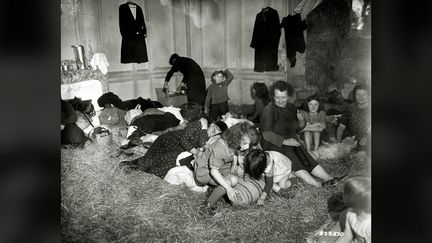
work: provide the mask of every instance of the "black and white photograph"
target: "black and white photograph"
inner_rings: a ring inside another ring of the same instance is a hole
[[[372,242],[371,146],[373,129],[371,121],[372,61],[372,0],[61,0],[59,71],[61,103],[60,145],[61,165],[60,175],[61,187],[60,221],[62,242],[300,242],[315,243]]]

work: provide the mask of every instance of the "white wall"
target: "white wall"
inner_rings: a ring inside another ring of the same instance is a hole
[[[235,79],[230,86],[229,95],[233,103],[239,104],[252,102],[249,92],[250,85],[254,82],[264,82],[268,84],[276,80],[289,80],[296,86],[304,86],[304,73],[303,56],[299,55],[297,65],[287,73],[282,71],[259,73],[253,71],[254,61],[254,50],[249,47],[256,14],[264,7],[266,1],[258,0],[134,0],[143,10],[149,37],[146,39],[149,62],[144,64],[120,64],[120,50],[121,40],[118,21],[118,11],[119,5],[127,2],[123,0],[81,0],[80,10],[74,21],[63,21],[66,17],[62,16],[62,59],[74,59],[70,44],[83,44],[86,48],[86,52],[90,47],[96,52],[104,52],[110,65],[108,76],[110,91],[119,95],[122,100],[139,97],[156,99],[155,88],[162,87],[164,78],[170,67],[168,60],[171,54],[175,52],[183,56],[191,57],[201,65],[205,73],[208,86],[210,82],[210,74],[217,68],[228,68],[235,74]],[[270,6],[278,11],[280,19],[289,14],[301,0],[272,0]],[[181,74],[176,74],[170,84],[174,88],[181,79]]]

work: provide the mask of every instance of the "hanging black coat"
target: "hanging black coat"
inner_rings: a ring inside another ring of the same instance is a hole
[[[296,52],[304,53],[306,47],[303,32],[306,28],[306,22],[304,19],[302,22],[300,14],[293,15],[295,16],[289,15],[282,19],[281,27],[285,28],[284,29],[286,43],[286,47],[287,57],[291,63],[291,67],[294,67],[296,63]]]
[[[121,63],[142,63],[148,61],[145,38],[146,38],[147,32],[143,14],[141,7],[134,3],[133,3],[136,7],[136,20],[134,17],[132,11],[127,3],[120,5],[119,10],[119,18],[120,32],[122,37],[121,50]]]
[[[165,81],[169,81],[174,73],[179,71],[183,74],[183,78],[182,82],[187,85],[186,86],[187,91],[186,92],[188,102],[193,102],[203,107],[204,105],[206,94],[206,90],[205,77],[203,72],[200,66],[193,59],[186,57],[181,57],[175,54],[172,55],[176,55],[175,61],[172,65],[172,67],[169,71],[166,76]]]
[[[255,49],[255,62],[254,71],[258,72],[271,71],[276,71],[280,69],[277,64],[278,56],[278,46],[280,38],[281,33],[280,26],[280,22],[278,12],[274,9],[270,7],[266,7],[259,12],[256,16],[253,32],[252,39],[250,46]]]

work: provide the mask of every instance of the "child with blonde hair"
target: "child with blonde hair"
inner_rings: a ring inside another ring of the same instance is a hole
[[[336,243],[354,242],[364,242],[368,243],[371,242],[371,181],[369,177],[363,176],[354,176],[347,179],[344,185],[343,196],[345,202],[349,208],[346,215],[345,228],[342,236],[336,240]]]

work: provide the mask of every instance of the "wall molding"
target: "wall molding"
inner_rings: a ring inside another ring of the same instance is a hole
[[[158,68],[150,72],[147,70],[138,70],[134,72],[128,71],[119,71],[109,72],[107,75],[108,82],[111,83],[126,82],[147,79],[156,79],[165,78],[166,74],[170,69],[170,67],[166,67],[164,68]],[[281,71],[260,73],[256,72],[252,69],[236,69],[235,79],[248,80],[278,80],[276,79],[284,80],[286,74]],[[211,74],[218,68],[203,68],[204,76],[205,74],[206,79],[209,79]],[[298,79],[304,75],[294,75]]]

